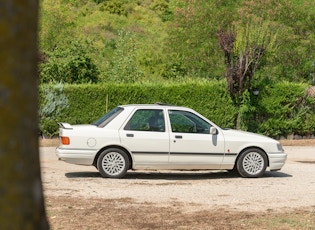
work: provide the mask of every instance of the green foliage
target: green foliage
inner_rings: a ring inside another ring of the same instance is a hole
[[[113,58],[108,71],[108,78],[113,81],[122,82],[135,82],[140,79],[143,75],[142,71],[138,67],[136,61],[137,50],[137,46],[135,38],[130,32],[123,31],[119,31],[117,41],[115,45],[115,50],[113,56]]]
[[[96,66],[93,62],[91,58],[88,54],[82,42],[76,41],[71,41],[68,45],[66,49],[60,47],[56,47],[52,52],[47,53],[48,57],[48,60],[40,65],[41,70],[40,73],[40,79],[41,83],[61,82],[68,83],[87,83],[89,82],[94,83],[98,81],[98,76],[99,72]]]
[[[258,113],[259,131],[269,136],[275,137],[286,136],[293,133],[302,135],[314,133],[315,129],[315,99],[306,95],[307,84],[296,84],[285,82],[281,82],[264,88],[259,96],[261,99],[259,103]]]
[[[292,1],[280,0],[272,0],[270,1],[261,1],[257,2],[249,1],[243,1],[242,5],[239,7],[240,17],[239,23],[246,24],[250,21],[256,20],[270,23],[268,29],[270,31],[277,31],[277,37],[275,41],[278,47],[277,52],[272,54],[272,57],[267,56],[268,61],[264,69],[264,75],[270,75],[274,80],[283,79],[298,81],[309,81],[309,76],[311,72],[309,63],[314,59],[315,41],[314,33],[315,25],[313,22],[315,19],[315,8],[314,1],[310,0]]]
[[[276,52],[277,47],[276,43],[277,35],[277,31],[271,31],[271,23],[267,21],[261,22],[249,22],[245,25],[240,26],[240,25],[236,27],[236,39],[234,47],[234,53],[241,53],[245,54],[248,50],[248,48],[257,46],[262,47],[268,52],[272,54]]]
[[[69,101],[69,106],[60,113],[58,111],[50,116],[56,118],[55,120],[59,122],[67,122],[72,124],[91,123],[106,113],[106,108],[110,110],[121,104],[143,104],[161,102],[190,107],[201,113],[217,124],[226,127],[233,127],[233,124],[236,110],[234,108],[225,90],[225,84],[222,82],[196,82],[196,81],[172,85],[166,84],[161,85],[157,84],[96,84],[65,85],[64,89],[64,93]],[[52,135],[56,134],[56,130],[49,130],[48,132]],[[42,117],[42,123],[48,122],[46,117]],[[107,95],[109,99],[106,106],[106,101]],[[44,93],[39,94],[43,97]],[[50,85],[44,86],[49,87]]]
[[[286,135],[296,131],[302,134],[314,131],[314,99],[305,96],[303,86],[292,85],[296,93],[292,96],[287,89],[288,85],[283,85],[283,96],[270,86],[282,81],[309,82],[314,75],[315,25],[315,8],[313,0],[291,0],[249,1],[245,0],[227,1],[216,0],[212,1],[204,0],[197,1],[177,0],[147,0],[141,1],[121,0],[41,0],[39,35],[41,53],[46,55],[45,62],[40,65],[40,83],[58,82],[81,83],[106,82],[106,87],[87,84],[80,86],[65,86],[65,92],[74,107],[62,120],[70,119],[71,123],[91,122],[91,118],[95,119],[104,113],[104,100],[97,106],[97,110],[90,105],[99,101],[109,95],[114,105],[118,104],[163,101],[192,107],[201,112],[220,125],[234,127],[235,115],[240,111],[243,129],[258,131],[273,136]],[[241,107],[236,107],[227,94],[226,85],[221,81],[208,82],[209,79],[223,80],[225,71],[224,59],[218,43],[217,34],[220,29],[234,29],[239,36],[237,49],[241,48],[245,37],[250,35],[250,41],[262,42],[266,38],[271,48],[262,61],[262,68],[256,71],[251,83],[260,87],[262,93],[256,98],[250,94],[240,98]],[[84,116],[80,112],[80,102],[89,107]],[[293,106],[296,102],[297,98],[303,98],[300,104]],[[272,79],[271,83],[262,82],[264,78]],[[210,102],[206,101],[204,95],[208,95]],[[283,111],[279,112],[278,106],[283,106]],[[198,77],[200,82],[190,81]],[[94,99],[92,103],[85,94]],[[294,116],[288,112],[293,108]],[[64,110],[62,114],[67,114],[69,110]],[[221,102],[226,108],[222,109]],[[195,86],[198,90],[190,88]],[[128,83],[123,85],[118,82]]]
[[[174,12],[174,19],[168,28],[169,39],[165,48],[167,54],[173,54],[169,57],[180,57],[182,68],[186,70],[187,75],[192,76],[206,78],[222,78],[224,75],[224,62],[219,48],[219,44],[216,35],[220,28],[231,24],[236,15],[237,5],[237,1],[209,1],[205,0],[199,1],[192,1],[178,0]],[[175,63],[179,63],[175,60],[173,62],[171,58],[168,62]],[[178,55],[173,55],[174,53]]]
[[[102,11],[107,11],[112,14],[122,15],[127,16],[127,12],[124,5],[123,1],[115,0],[93,0],[97,3],[103,3],[102,7],[101,8]]]
[[[248,130],[255,131],[252,123],[253,115],[254,114],[256,110],[255,105],[253,98],[253,96],[251,96],[251,91],[250,93],[247,89],[242,95],[240,99],[241,101],[239,104],[238,117],[240,124],[239,122],[240,127],[239,128],[246,131]]]
[[[156,12],[157,12],[160,17],[161,18],[163,22],[169,21],[173,19],[173,13],[171,9],[170,8],[169,1],[163,0],[154,0],[151,4],[150,8]]]
[[[187,75],[187,71],[185,68],[185,66],[182,59],[176,55],[174,54],[167,57],[169,57],[169,62],[167,62],[163,71],[161,74],[163,78],[168,79],[177,79],[181,78],[183,79]]]
[[[103,81],[117,81],[116,77],[110,78],[110,73],[122,72],[114,69],[116,64],[129,63],[125,60],[117,60],[119,56],[113,44],[118,43],[121,38],[118,32],[123,30],[131,34],[136,42],[134,54],[128,57],[133,66],[131,72],[136,73],[136,81],[143,80],[159,81],[182,78],[188,78],[223,79],[225,70],[223,56],[218,43],[217,34],[220,29],[228,30],[234,28],[239,35],[245,35],[244,28],[248,28],[258,33],[252,33],[252,38],[260,41],[263,35],[271,35],[269,41],[276,48],[266,54],[260,76],[269,76],[276,80],[310,81],[310,75],[313,71],[312,64],[315,59],[314,53],[315,47],[315,8],[313,0],[289,1],[284,0],[256,1],[239,0],[235,1],[207,0],[194,1],[180,0],[150,0],[142,1],[120,0],[42,0],[41,4],[39,32],[41,53],[51,54],[56,48],[65,50],[73,37],[92,41],[87,50],[90,58],[100,72],[99,78]],[[125,77],[130,80],[135,77]]]
[[[73,39],[75,28],[76,15],[71,12],[68,3],[62,3],[61,0],[54,1],[46,0],[41,0],[41,4],[39,26],[39,31],[40,49],[44,52],[50,52],[54,50],[56,46],[60,46],[60,45]]]
[[[63,90],[61,86],[49,85],[44,85],[40,88],[41,108],[40,116],[41,118],[41,130],[47,135],[52,136],[57,134],[57,122],[68,122],[72,124],[91,123],[106,113],[106,109],[110,110],[121,104],[143,104],[161,102],[192,108],[220,126],[234,128],[237,114],[241,114],[242,118],[242,129],[261,133],[273,137],[277,138],[291,134],[309,135],[315,132],[315,98],[307,96],[305,92],[307,85],[286,82],[278,83],[264,87],[260,86],[260,93],[257,97],[247,91],[244,95],[242,106],[239,108],[235,107],[226,90],[226,84],[222,81],[187,81],[186,83],[170,84],[97,84],[65,85]],[[109,97],[108,104],[105,103]]]
[[[64,92],[64,85],[60,83],[53,85],[41,85],[40,90],[40,99],[39,118],[40,120],[39,127],[42,134],[51,137],[56,135],[58,126],[57,123],[57,119],[61,114],[63,110],[69,106],[69,101]]]

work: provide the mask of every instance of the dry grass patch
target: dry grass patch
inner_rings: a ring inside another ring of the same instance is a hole
[[[59,138],[55,138],[49,139],[40,138],[39,141],[39,146],[42,147],[57,147],[59,144]]]
[[[47,197],[46,204],[49,221],[52,229],[61,229],[65,230],[76,229],[127,229],[131,230],[136,229],[227,229],[315,229],[315,208],[305,210],[301,209],[287,212],[276,212],[272,211],[264,212],[243,212],[231,211],[227,209],[221,209],[197,211],[189,210],[189,204],[171,203],[165,207],[157,206],[152,203],[138,203],[129,198],[119,199],[90,199],[66,197]]]
[[[300,140],[282,140],[280,141],[282,145],[287,146],[315,146],[315,139],[302,139]]]

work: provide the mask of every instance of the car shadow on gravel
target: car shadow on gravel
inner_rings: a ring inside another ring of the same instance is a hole
[[[288,174],[278,171],[268,171],[263,175],[262,179],[263,178],[278,177],[276,178],[281,177],[293,177],[292,175]]]
[[[68,172],[70,173],[65,173],[65,176],[68,178],[100,178],[102,177],[100,173],[98,172]]]
[[[242,177],[237,174],[232,172],[224,171],[208,171],[204,172],[196,171],[169,172],[157,171],[130,171],[121,179],[133,180],[137,179],[156,180],[161,180],[159,179],[168,180],[194,180],[217,179],[223,179],[227,178],[229,179],[238,178]],[[64,175],[68,178],[102,178],[99,172],[69,172]],[[262,178],[268,178],[273,177],[277,178],[286,177],[292,177],[292,175],[277,171],[278,172],[269,172],[269,171],[264,174]]]

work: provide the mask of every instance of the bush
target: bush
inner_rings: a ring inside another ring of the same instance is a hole
[[[69,101],[67,109],[62,109],[62,112],[56,110],[48,116],[41,116],[45,120],[54,120],[60,122],[67,122],[73,124],[91,123],[106,113],[106,110],[110,110],[118,105],[127,104],[144,104],[160,102],[189,107],[194,109],[211,120],[219,125],[226,127],[233,127],[234,118],[236,113],[231,101],[226,93],[224,82],[215,81],[213,82],[205,82],[201,83],[195,82],[191,82],[174,85],[140,84],[91,84],[69,85],[64,85],[63,93]],[[47,85],[41,88],[41,98],[45,97],[43,91],[46,88],[54,89],[51,85]],[[50,135],[54,135],[57,130],[44,130]],[[45,106],[42,99],[41,107]],[[40,122],[46,124],[44,120]],[[106,102],[108,96],[108,105]]]
[[[278,138],[281,136],[285,137],[290,134],[298,134],[303,135],[315,132],[315,99],[307,96],[306,92],[307,84],[297,83],[281,82],[273,85],[269,85],[263,89],[261,91],[258,110],[258,122],[260,123],[258,131],[269,136]]]
[[[63,110],[68,107],[68,99],[64,93],[64,88],[63,84],[57,84],[55,85],[42,85],[40,88],[40,99],[39,120],[40,118],[39,127],[40,131],[42,135],[50,137],[57,135],[58,127],[57,120]]]
[[[60,95],[60,89],[51,85],[44,85],[40,88],[41,92],[41,110],[50,103],[55,104],[54,110],[41,117],[41,121],[43,132],[47,135],[52,136],[57,134],[57,122],[67,122],[73,124],[91,123],[118,105],[129,104],[148,104],[160,102],[181,106],[190,107],[206,117],[221,127],[235,128],[235,120],[238,112],[228,94],[226,89],[227,87],[225,81],[204,81],[202,82],[192,81],[188,82],[175,84],[142,84],[138,83],[122,84],[91,84],[65,85]],[[304,93],[308,85],[284,82],[271,85],[260,86],[260,94],[256,97],[249,95],[243,111],[245,117],[244,124],[248,131],[253,131],[277,138],[291,134],[309,135],[315,132],[315,98],[309,97]],[[47,93],[47,89],[58,91],[51,97]],[[61,103],[62,99],[62,94],[68,101],[67,103]],[[60,108],[66,104],[67,107]],[[55,98],[49,100],[47,98]]]
[[[61,48],[63,47],[57,47],[54,51],[47,53],[48,60],[40,65],[40,79],[41,83],[54,83],[58,82],[69,83],[96,83],[98,80],[99,71],[89,55],[86,50],[87,49],[81,42],[77,41],[72,41],[66,49]]]

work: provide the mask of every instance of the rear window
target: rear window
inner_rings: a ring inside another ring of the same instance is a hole
[[[123,108],[121,107],[116,107],[116,108],[112,110],[103,116],[93,123],[93,125],[97,126],[98,127],[104,127],[117,116],[123,111]]]

